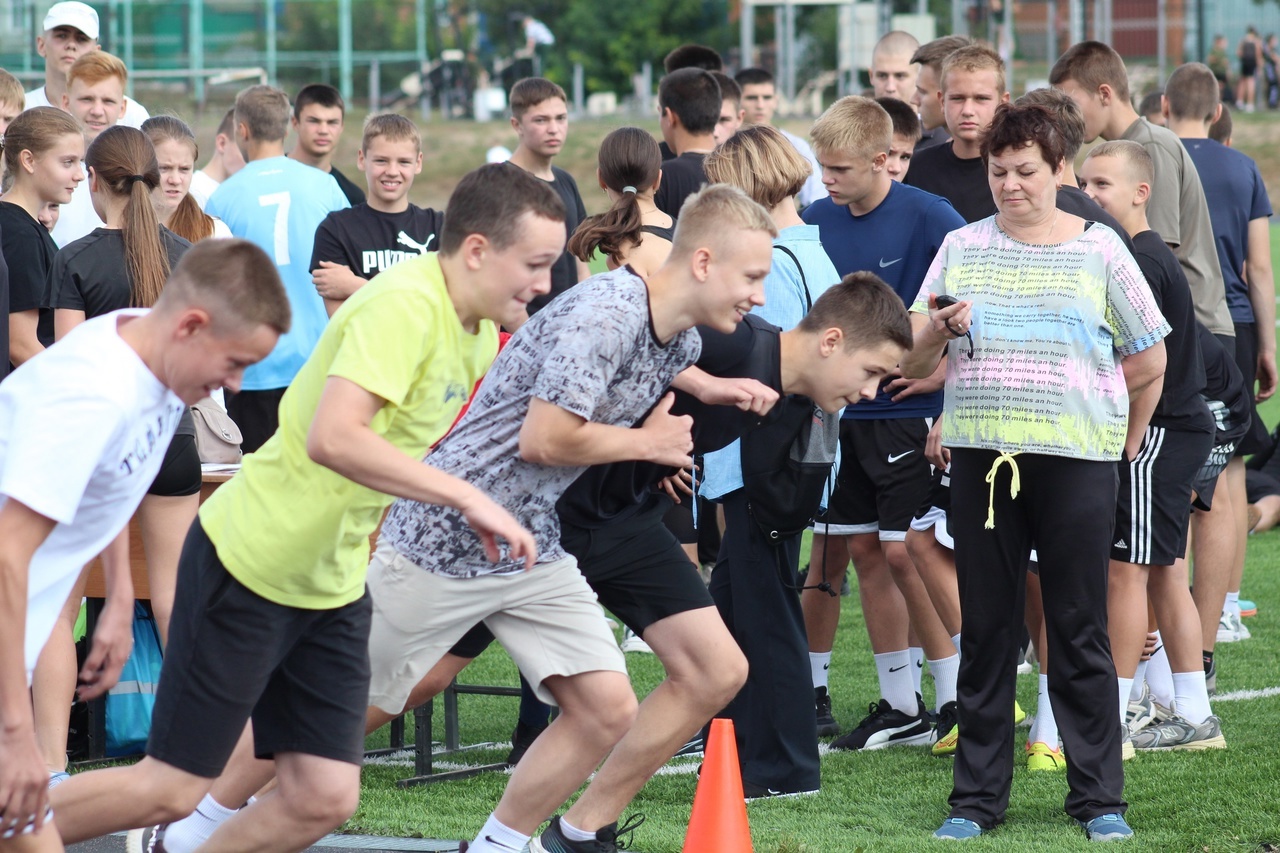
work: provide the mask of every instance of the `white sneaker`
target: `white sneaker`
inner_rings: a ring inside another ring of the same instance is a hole
[[[628,628],[624,628],[623,638],[620,644],[621,651],[638,653],[653,654],[653,650],[650,647],[643,639]]]
[[[1249,639],[1252,635],[1244,626],[1239,616],[1233,613],[1223,612],[1220,618],[1216,639],[1217,643],[1229,643]]]

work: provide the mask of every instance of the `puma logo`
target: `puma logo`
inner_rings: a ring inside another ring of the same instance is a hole
[[[424,243],[419,243],[415,241],[402,230],[397,234],[397,243],[413,249],[416,249],[420,255],[428,252],[428,248],[435,238],[434,234],[429,235]]]

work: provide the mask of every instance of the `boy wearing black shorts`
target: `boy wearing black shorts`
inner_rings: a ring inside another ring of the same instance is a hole
[[[1165,342],[1168,365],[1163,386],[1146,390],[1131,402],[1131,423],[1149,421],[1136,457],[1120,461],[1114,536],[1108,579],[1108,627],[1117,674],[1121,723],[1123,724],[1148,628],[1147,589],[1172,667],[1178,713],[1161,725],[1134,735],[1125,728],[1124,753],[1132,754],[1131,748],[1224,748],[1219,720],[1211,713],[1205,679],[1198,655],[1198,619],[1188,584],[1185,557],[1193,484],[1214,445],[1214,420],[1200,394],[1206,383],[1190,289],[1174,254],[1148,225],[1145,213],[1154,176],[1152,160],[1140,143],[1120,139],[1094,147],[1080,169],[1085,190],[1117,219],[1133,238],[1138,262],[1161,311],[1173,327]]]
[[[393,113],[371,116],[366,122],[357,164],[366,177],[369,201],[328,215],[317,229],[311,264],[312,279],[330,317],[347,298],[371,278],[398,262],[437,250],[444,217],[441,212],[409,203],[408,194],[422,167],[421,139],[418,130],[409,119]]]
[[[197,808],[222,807],[206,795],[236,749],[243,760],[274,757],[281,785],[222,825],[203,850],[300,851],[345,820],[357,805],[369,680],[368,637],[371,603],[364,584],[369,540],[392,494],[457,507],[460,527],[496,553],[499,539],[514,562],[531,564],[537,552],[530,534],[477,488],[420,462],[430,445],[446,431],[497,350],[497,323],[513,320],[535,294],[547,291],[549,268],[563,250],[563,205],[548,188],[510,165],[485,166],[463,178],[452,198],[440,252],[405,262],[359,291],[333,320],[281,403],[281,430],[202,506],[184,549],[171,635],[145,759],[133,766],[78,775],[54,792],[60,832],[71,841],[179,819]]]

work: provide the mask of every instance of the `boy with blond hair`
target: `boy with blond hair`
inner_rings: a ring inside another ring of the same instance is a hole
[[[333,212],[319,224],[311,262],[312,280],[330,315],[369,279],[396,263],[438,249],[438,237],[443,226],[443,213],[430,208],[422,208],[410,203],[407,196],[422,167],[421,137],[413,122],[399,114],[387,113],[368,117],[357,159],[357,168],[366,174],[367,201],[352,208]]]
[[[857,750],[896,745],[929,745],[935,737],[924,707],[917,698],[919,671],[912,654],[927,658],[939,685],[939,708],[954,700],[954,675],[959,658],[931,603],[905,547],[906,532],[914,514],[929,492],[932,472],[923,452],[930,425],[942,409],[942,365],[931,378],[909,381],[893,374],[874,399],[846,410],[840,427],[843,464],[826,513],[815,521],[810,575],[839,589],[851,557],[859,582],[882,697],[853,731],[833,743],[836,748]],[[907,303],[914,297],[946,233],[965,224],[947,200],[893,180],[885,167],[893,139],[893,123],[884,108],[871,99],[852,96],[837,101],[813,125],[811,137],[829,196],[804,210],[804,221],[818,226],[822,243],[840,275],[872,269]],[[802,597],[820,734],[838,734],[829,696],[827,678],[840,610],[839,600],[811,588]],[[924,649],[912,651],[908,632],[912,626]]]
[[[919,153],[914,159],[906,183],[947,199],[969,224],[997,213],[988,181],[986,165],[980,153],[981,142],[990,125],[997,106],[1008,101],[1003,60],[993,49],[973,43],[949,53],[941,64],[938,99],[952,140]]]

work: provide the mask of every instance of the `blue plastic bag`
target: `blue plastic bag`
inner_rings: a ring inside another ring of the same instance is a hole
[[[155,691],[160,675],[163,657],[159,637],[154,618],[144,605],[135,602],[135,616],[133,622],[134,643],[132,653],[122,670],[119,682],[110,690],[106,699],[106,755],[113,757],[143,753],[147,742],[155,700]]]

